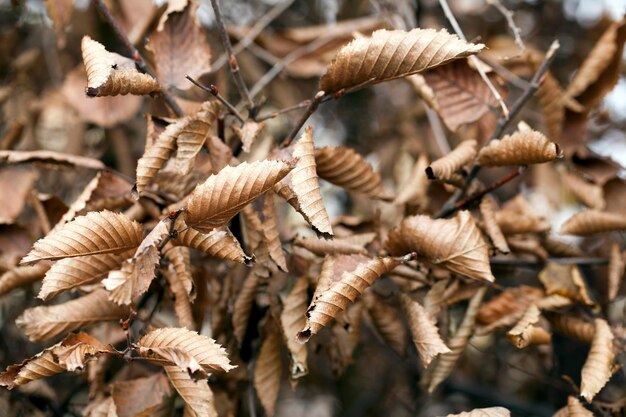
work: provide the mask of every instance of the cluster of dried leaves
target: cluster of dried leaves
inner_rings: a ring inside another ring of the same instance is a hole
[[[102,1],[86,12],[115,24],[120,43],[99,41],[95,30],[80,36],[81,63],[40,102],[37,122],[20,105],[28,100],[18,80],[1,89],[7,126],[0,150],[1,295],[27,288],[15,325],[31,342],[45,342],[47,348],[0,373],[0,384],[25,396],[51,396],[43,378],[67,372],[85,374],[63,406],[90,416],[165,416],[177,412],[200,417],[254,412],[257,397],[266,416],[275,415],[279,397],[307,380],[328,370],[338,378],[350,368],[363,345],[375,343],[410,368],[423,393],[433,394],[457,369],[470,344],[498,346],[498,340],[508,340],[514,349],[528,349],[530,357],[557,356],[562,337],[590,345],[584,364],[566,379],[572,383],[556,415],[591,416],[591,410],[619,410],[619,384],[601,401],[594,400],[616,373],[626,334],[616,306],[623,305],[622,280],[626,256],[619,231],[626,230],[625,184],[612,164],[587,151],[585,126],[618,78],[626,28],[624,21],[610,24],[565,89],[549,69],[559,46],[556,42],[545,54],[529,46],[515,57],[502,58],[509,50],[466,41],[442,29],[396,29],[379,19],[350,20],[331,27],[297,28],[253,38],[244,28],[233,29],[230,36],[278,60],[292,77],[321,76],[315,95],[296,108],[308,107],[291,132],[272,122],[287,112],[264,113],[240,77],[247,66],[225,55],[243,100],[233,107],[214,85],[208,100],[185,77],[209,80],[214,51],[197,19],[195,2],[171,2],[159,9],[148,4],[119,2],[112,13]],[[426,138],[406,136],[391,146],[397,176],[376,170],[364,156],[349,146],[317,147],[323,131],[313,123],[299,130],[316,108],[370,86],[401,78],[406,82],[384,84],[413,91],[421,98],[435,131],[443,132],[439,117],[459,143],[449,152],[433,152]],[[145,146],[130,179],[94,157],[75,155],[102,126],[114,145],[119,170],[129,169],[131,144],[141,140],[119,127],[135,118],[143,99],[146,95]],[[67,41],[65,27],[72,18],[72,2],[48,1],[60,52]],[[329,215],[325,181],[348,192],[354,204],[338,217]],[[530,118],[504,133],[535,95],[543,121]],[[555,216],[574,200],[585,206],[552,232]],[[511,115],[497,114],[502,104],[478,72],[485,72],[502,97],[510,96]],[[509,416],[507,408],[494,407],[457,414],[465,416]],[[535,272],[523,280],[512,272],[527,265]],[[507,183],[522,175],[531,192]],[[585,267],[609,261],[598,277]],[[78,407],[69,402],[81,392],[85,401]],[[479,55],[485,60],[478,69],[469,57]],[[564,235],[584,236],[571,245]],[[139,52],[131,45],[148,36]],[[32,288],[42,305],[32,306]],[[522,82],[523,92],[507,94]],[[68,206],[60,197],[75,196]],[[79,179],[95,171],[88,183]]]

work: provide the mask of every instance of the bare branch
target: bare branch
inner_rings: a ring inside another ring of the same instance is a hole
[[[184,76],[192,83],[203,90],[211,94],[227,108],[231,114],[237,118],[241,123],[245,122],[244,118],[242,117],[235,107],[222,96],[216,86],[212,84],[208,87],[198,82],[188,75]]]
[[[515,43],[519,46],[520,50],[520,54],[524,54],[526,47],[521,37],[521,29],[515,24],[514,17],[514,13],[509,10],[502,4],[500,0],[487,0],[487,3],[495,7],[505,18],[509,27],[514,35]]]

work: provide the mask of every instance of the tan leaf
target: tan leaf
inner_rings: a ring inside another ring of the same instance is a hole
[[[102,288],[89,294],[64,303],[52,306],[42,306],[26,309],[23,314],[16,319],[16,324],[26,335],[32,341],[42,341],[63,333],[68,332],[93,323],[116,320],[128,317],[128,308],[116,304],[108,300],[108,292]]]
[[[171,389],[167,379],[161,372],[147,377],[134,379],[125,381],[117,381],[112,384],[111,389],[111,397],[114,403],[116,413],[118,417],[138,417],[159,416],[164,408],[169,408],[169,398],[171,395]]]
[[[377,296],[372,292],[366,292],[364,295],[364,302],[366,306],[373,325],[375,329],[380,336],[382,340],[401,356],[404,356],[407,338],[407,334],[405,326],[397,309],[384,302],[382,298]]]
[[[626,20],[622,19],[621,21],[612,23],[600,38],[576,73],[566,92],[566,96],[574,98],[588,109],[595,107],[614,86],[619,77],[621,58],[626,38]]]
[[[477,142],[474,140],[465,140],[458,145],[453,151],[431,163],[431,165],[426,168],[426,173],[429,179],[436,179],[447,180],[451,179],[456,172],[472,160],[473,160],[476,155]]]
[[[242,143],[242,148],[243,152],[249,153],[253,144],[259,136],[265,127],[265,122],[258,123],[252,120],[248,119],[244,123],[242,127],[240,128],[235,125],[231,125],[232,130]]]
[[[519,349],[522,349],[531,345],[548,344],[551,342],[551,336],[545,329],[534,325],[540,320],[540,311],[536,304],[531,304],[516,325],[507,333],[507,337],[511,343]]]
[[[81,257],[69,258],[63,259],[55,263],[45,275],[41,289],[37,297],[43,300],[47,300],[67,290],[99,281],[106,276],[109,272],[118,268],[122,265],[123,261],[133,255],[134,249],[118,254],[105,254],[89,255]]]
[[[207,372],[197,361],[192,355],[185,350],[178,347],[167,346],[159,347],[152,347],[148,348],[139,346],[138,351],[141,356],[163,366],[170,365],[174,365],[188,372],[189,376],[195,380],[208,378]]]
[[[581,396],[590,403],[595,396],[605,385],[612,375],[613,360],[615,355],[613,349],[613,342],[614,336],[607,322],[602,319],[594,319],[595,329],[590,351],[581,372]]]
[[[397,204],[405,204],[426,206],[427,202],[427,194],[429,183],[428,178],[425,171],[428,166],[428,156],[423,152],[416,161],[412,171],[406,181],[399,188],[394,203]]]
[[[405,77],[406,81],[413,87],[413,89],[418,95],[427,105],[433,109],[438,110],[438,104],[435,98],[435,94],[433,90],[426,81],[425,77],[421,74],[415,74]]]
[[[587,236],[599,233],[605,232],[626,230],[626,215],[621,214],[604,212],[588,209],[575,214],[564,223],[559,231],[560,234],[569,234],[583,236]]]
[[[180,328],[160,328],[152,331],[141,338],[136,344],[140,351],[143,349],[176,348],[190,356],[207,372],[211,372],[218,370],[227,372],[235,367],[230,364],[225,348],[223,348],[212,339],[191,330]],[[164,361],[158,361],[159,363],[167,365],[176,364],[166,358]]]
[[[306,325],[298,334],[297,338],[298,342],[303,343],[307,342],[311,336],[317,333],[334,319],[340,311],[344,311],[350,303],[354,302],[358,296],[378,278],[382,275],[389,272],[394,268],[401,263],[400,259],[388,257],[382,258],[374,258],[360,264],[352,271],[343,273],[340,280],[334,282],[316,298],[314,298],[311,305],[306,313],[307,317]]]
[[[474,294],[470,301],[464,317],[455,334],[448,342],[450,352],[442,354],[438,357],[429,380],[428,388],[428,392],[431,393],[439,386],[439,384],[449,376],[468,343],[471,336],[474,330],[476,317],[487,288],[483,287]]]
[[[307,355],[307,346],[296,342],[297,333],[306,325],[306,318],[305,316],[308,305],[308,279],[304,276],[297,279],[289,294],[284,300],[283,305],[283,309],[280,316],[280,320],[285,337],[286,344],[289,351],[291,364],[290,373],[292,379],[297,379],[303,377],[308,373]]]
[[[474,122],[479,119],[493,107],[497,107],[499,103],[487,85],[482,79],[478,71],[471,67],[466,60],[461,59],[425,72],[423,75],[427,82],[434,92],[435,98],[438,105],[437,111],[449,129],[456,131],[461,125]],[[499,84],[495,77],[490,77],[493,85]],[[504,96],[504,89],[500,87],[500,93]]]
[[[13,289],[28,285],[41,280],[50,268],[50,264],[46,262],[41,262],[35,265],[18,266],[4,273],[0,277],[0,296],[12,291]]]
[[[548,231],[551,229],[551,225],[549,221],[543,218],[528,212],[520,212],[508,209],[503,209],[495,213],[495,220],[501,231],[506,235],[532,233],[543,233]]]
[[[138,193],[142,193],[148,185],[174,152],[176,148],[176,138],[182,131],[184,127],[191,119],[190,117],[185,117],[167,126],[158,136],[154,142],[148,148],[148,143],[146,142],[147,149],[137,163],[135,188]]]
[[[505,135],[501,140],[494,140],[480,150],[477,157],[477,163],[482,166],[494,166],[525,165],[542,163],[552,161],[561,157],[562,153],[559,147],[556,143],[550,141],[541,133],[521,124],[517,131],[511,135]]]
[[[585,257],[584,253],[577,247],[548,236],[545,236],[542,240],[542,245],[548,252],[551,256],[560,257]]]
[[[577,398],[573,396],[569,396],[567,405],[568,417],[594,417],[594,414],[583,406],[581,402]]]
[[[154,54],[156,70],[159,79],[165,88],[170,89],[187,90],[191,85],[184,75],[197,79],[210,70],[211,62],[211,48],[195,17],[197,7],[191,2],[181,11],[172,11],[164,16],[157,30],[152,33],[145,47]]]
[[[585,282],[577,265],[567,264],[548,263],[544,269],[539,274],[539,279],[546,289],[547,294],[557,294],[570,299],[573,301],[589,305],[594,304],[590,296]]]
[[[71,0],[54,0],[56,1],[46,0],[46,5],[50,19],[52,20],[54,29],[57,37],[57,45],[61,50],[65,45],[65,30],[70,24],[74,8],[74,2]]]
[[[522,285],[518,287],[507,288],[497,296],[494,297],[482,305],[477,315],[477,322],[485,327],[479,330],[481,334],[488,333],[496,329],[514,325],[522,316],[530,304],[535,302],[544,296],[544,292],[538,288]]]
[[[248,321],[256,295],[260,280],[259,275],[255,273],[255,271],[248,272],[248,274],[234,301],[232,321],[234,334],[237,341],[242,342],[248,325]]]
[[[324,258],[319,276],[315,287],[315,291],[311,300],[317,300],[323,293],[329,289],[334,282],[340,281],[344,272],[349,272],[355,270],[359,264],[368,262],[369,258],[362,255],[329,255]]]
[[[48,164],[72,167],[78,167],[97,170],[104,170],[106,167],[100,160],[84,156],[69,154],[46,150],[22,151],[16,151],[0,150],[0,162],[4,164],[10,164],[37,163]]]
[[[28,168],[24,169],[21,167],[3,167],[0,171],[0,186],[3,190],[2,203],[0,206],[0,224],[13,224],[21,212],[38,176],[37,171]]]
[[[274,415],[279,392],[282,370],[282,364],[280,355],[281,351],[280,335],[275,331],[273,331],[266,336],[261,345],[259,354],[255,362],[254,371],[254,384],[255,390],[267,416],[270,417]]]
[[[380,175],[374,171],[370,164],[360,155],[350,148],[346,147],[323,147],[315,150],[316,171],[319,177],[347,190],[353,192],[360,193],[367,196],[384,200],[389,200],[393,197],[383,189],[382,182]]]
[[[437,326],[420,304],[404,294],[400,294],[400,301],[407,318],[415,346],[418,352],[423,366],[428,367],[432,360],[441,354],[451,353],[451,350],[444,343],[439,334]]]
[[[349,236],[342,238],[327,239],[313,238],[309,238],[297,236],[294,240],[293,244],[302,247],[319,256],[323,256],[327,254],[339,255],[340,254],[358,254],[367,255],[367,250],[365,246],[373,241],[376,237],[376,233],[364,233]]]
[[[613,301],[617,296],[619,292],[624,274],[624,270],[626,265],[626,256],[621,251],[618,243],[612,243],[611,248],[607,277],[608,286],[607,284],[608,301]]]
[[[235,167],[226,166],[218,174],[210,176],[205,182],[196,187],[187,202],[185,222],[193,228],[205,234],[213,229],[224,225],[249,203],[268,191],[291,171],[292,166],[282,161],[270,161],[266,160],[252,163],[243,163]]]
[[[178,282],[180,281],[185,292],[190,301],[194,301],[196,296],[192,271],[191,261],[189,248],[185,247],[175,247],[168,250],[165,255],[169,260],[171,262],[172,268],[177,275]]]
[[[560,139],[562,132],[565,118],[564,93],[558,81],[549,70],[545,75],[542,83],[536,93],[541,106],[548,136],[555,139]],[[536,70],[537,69],[541,62],[538,62]]]
[[[569,172],[565,172],[562,177],[565,185],[567,188],[580,202],[593,209],[602,210],[605,204],[602,186],[589,182],[577,175]]]
[[[202,233],[190,228],[183,232],[178,234],[178,236],[172,240],[173,244],[185,246],[196,249],[204,253],[217,258],[247,264],[251,262],[251,258],[246,255],[237,240],[227,227],[221,227],[213,230],[208,233]]]
[[[81,43],[81,49],[88,80],[86,91],[87,95],[92,97],[101,96],[111,96],[131,94],[140,95],[161,92],[161,88],[157,80],[146,74],[140,73],[135,67],[134,61],[117,54],[107,51],[103,45],[87,36],[83,36]]]
[[[53,351],[54,355],[57,359],[58,363],[66,367],[67,370],[71,372],[84,369],[88,358],[96,356],[101,353],[113,353],[115,350],[110,346],[104,344],[88,334],[82,333],[71,334],[66,337],[58,348]]]
[[[514,254],[521,253],[526,253],[534,256],[543,263],[547,261],[549,256],[548,252],[542,247],[538,236],[528,235],[518,235],[516,236],[512,236],[508,238],[508,244]]]
[[[437,31],[430,29],[414,29],[408,32],[397,30],[378,30],[372,33],[371,37],[366,37],[355,39],[341,49],[328,67],[326,74],[320,79],[320,89],[330,94],[347,89],[399,78],[426,70],[449,62],[453,60],[478,53],[485,47],[481,44],[471,44],[459,39],[456,35],[448,34],[446,30]]]
[[[359,344],[364,306],[360,300],[355,303],[350,305],[346,311],[341,312],[337,317],[337,322],[333,323],[330,329],[332,337],[331,342],[326,348],[330,361],[331,368],[333,375],[338,379],[354,361],[355,351]]]
[[[488,246],[470,213],[466,211],[460,211],[453,219],[440,219],[434,220],[427,216],[419,215],[405,218],[400,225],[390,232],[386,244],[389,252],[396,255],[416,252],[419,259],[441,266],[451,271],[471,278],[493,282],[494,278],[491,272],[488,253]]]
[[[283,158],[288,155],[297,160],[294,169],[278,183],[274,187],[275,191],[299,212],[318,234],[327,237],[333,236],[330,220],[322,199],[316,168],[316,161],[312,127],[308,126],[300,138],[288,148],[282,150],[279,154]]]
[[[105,211],[91,212],[84,216],[78,217],[35,243],[33,248],[26,257],[22,259],[21,264],[27,264],[46,259],[54,260],[71,257],[107,253],[120,253],[138,246],[142,239],[142,226],[138,223],[130,220],[122,214]]]
[[[562,314],[553,314],[548,316],[551,325],[554,329],[568,337],[584,343],[590,344],[592,342],[595,332],[594,323],[589,322]]]
[[[184,247],[174,247],[167,252],[166,256],[171,262],[168,270],[164,275],[174,299],[174,310],[180,326],[189,329],[194,329],[195,325],[193,318],[190,297],[193,287],[193,280],[191,276],[191,267],[189,257],[189,250]]]
[[[487,195],[482,200],[479,207],[481,216],[483,220],[485,229],[494,247],[500,252],[506,254],[510,252],[507,242],[497,221],[495,215],[496,203],[492,196]]]
[[[214,402],[213,393],[208,384],[207,380],[203,379],[194,381],[189,375],[186,370],[182,370],[177,366],[164,366],[167,376],[175,389],[186,404],[186,409],[192,410],[190,416],[201,417],[217,417],[217,413]]]
[[[464,412],[457,414],[450,414],[446,417],[510,417],[511,413],[508,409],[501,407],[492,407],[488,408],[479,408],[472,410],[468,412]]]

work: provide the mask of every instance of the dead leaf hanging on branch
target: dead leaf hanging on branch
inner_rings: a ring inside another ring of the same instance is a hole
[[[594,321],[595,327],[595,331],[590,351],[582,370],[581,379],[581,396],[590,402],[609,380],[613,372],[613,362],[614,358],[613,343],[614,336],[607,322],[601,318]]]
[[[474,140],[467,140],[460,143],[453,151],[431,163],[431,165],[426,168],[426,173],[429,179],[450,180],[456,172],[473,159],[476,155],[477,142]]]

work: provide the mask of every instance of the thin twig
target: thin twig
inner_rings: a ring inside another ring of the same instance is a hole
[[[220,7],[219,0],[211,0],[211,3],[219,30],[222,41],[229,58],[231,72],[237,88],[242,98],[246,102],[246,106],[253,117],[254,117],[255,105],[253,100],[240,72],[236,57],[234,53],[221,11]]]
[[[35,190],[29,194],[29,201],[34,209],[39,220],[40,226],[44,235],[48,235],[51,229],[49,220],[44,208],[41,202],[37,197]]]
[[[295,124],[290,132],[281,143],[279,147],[285,147],[289,146],[299,131],[306,122],[311,115],[315,112],[319,105],[323,100],[325,96],[324,91],[318,91],[314,98],[310,103],[306,110],[296,124]]]
[[[285,11],[295,0],[287,0],[277,4],[266,13],[255,23],[253,27],[248,30],[244,37],[240,39],[238,43],[232,48],[232,54],[236,56],[242,51],[247,48],[268,25]],[[212,64],[212,72],[218,71],[228,60],[228,56],[225,52]]]
[[[109,10],[103,0],[93,0],[94,5],[102,17],[111,27],[119,40],[123,45],[125,47],[126,51],[134,61],[139,70],[150,75],[155,79],[158,79],[155,73],[148,67],[140,53],[130,41],[121,26]],[[162,88],[162,95],[166,103],[178,117],[182,117],[184,113],[171,94],[164,88]]]
[[[515,43],[519,46],[520,50],[520,54],[524,53],[526,49],[525,45],[521,37],[521,29],[515,24],[514,19],[514,13],[509,10],[502,4],[500,0],[487,0],[487,3],[495,7],[505,18],[509,27],[514,35]]]
[[[525,90],[529,87],[530,83],[517,75],[508,69],[504,66],[493,60],[485,56],[480,56],[477,58],[489,66],[497,73],[501,76],[507,81],[514,86],[521,90]]]
[[[232,115],[236,117],[241,123],[245,122],[244,118],[240,114],[235,107],[222,96],[219,91],[215,85],[211,84],[207,87],[195,80],[191,77],[189,75],[185,75],[185,78],[198,87],[212,95],[226,107]]]
[[[483,70],[479,61],[473,54],[469,58],[470,60],[493,95],[499,103],[502,110],[503,115],[508,118],[509,116],[509,111],[500,94]],[[443,10],[446,17],[457,35],[462,39],[467,41],[467,40],[462,30],[450,8],[446,0],[438,0]]]
[[[261,122],[266,120],[271,119],[283,114],[299,109],[307,107],[311,104],[312,100],[306,99],[301,102],[296,104],[292,106],[287,107],[268,114],[257,117],[257,122]]]

